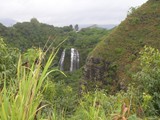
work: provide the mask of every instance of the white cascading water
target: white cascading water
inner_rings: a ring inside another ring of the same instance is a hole
[[[76,50],[77,52],[77,69],[79,69],[79,54],[78,50]]]
[[[63,68],[64,64],[65,53],[66,49],[64,49],[61,56],[60,63],[59,61],[60,66],[60,70],[61,70],[65,69]]]
[[[73,70],[73,65],[74,53],[74,48],[71,48],[71,62],[70,69],[71,73]]]
[[[79,55],[78,50],[77,50],[73,48],[71,48],[71,59],[70,72],[72,72],[77,69],[79,68]]]

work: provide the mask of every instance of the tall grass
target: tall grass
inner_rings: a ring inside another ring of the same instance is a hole
[[[8,80],[5,80],[3,88],[0,92],[0,119],[3,120],[30,120],[43,118],[40,115],[41,109],[48,105],[41,105],[42,99],[42,93],[43,89],[42,86],[44,82],[44,81],[51,72],[56,71],[54,70],[50,70],[49,72],[49,67],[50,67],[55,57],[55,51],[52,51],[44,67],[43,71],[42,72],[41,66],[42,60],[45,56],[46,53],[43,53],[43,52],[39,50],[39,55],[38,62],[37,64],[33,63],[29,68],[22,66],[22,61],[21,56],[19,59],[17,69],[17,74],[16,81],[12,82],[11,82],[9,86],[6,86],[6,81]]]

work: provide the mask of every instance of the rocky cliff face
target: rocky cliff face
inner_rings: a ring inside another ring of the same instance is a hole
[[[86,79],[89,87],[91,83],[92,84],[91,86],[95,88],[96,87],[100,88],[107,87],[104,85],[115,85],[117,79],[116,78],[116,66],[112,64],[111,63],[111,62],[104,60],[105,59],[90,57],[92,58],[88,58],[87,61],[86,65],[84,67],[84,75],[85,81]]]
[[[87,58],[87,63],[84,68],[84,72],[85,78],[86,79],[94,81],[98,81],[99,80],[104,82],[105,74],[104,76],[105,71],[108,71],[109,66],[110,62],[108,62],[99,58],[96,58],[92,57],[88,59]]]
[[[138,53],[143,47],[145,45],[151,46],[160,49],[160,6],[160,1],[154,0],[150,0],[138,9],[134,9],[120,25],[114,30],[112,32],[106,39],[100,42],[92,52],[88,58],[86,64],[84,68],[84,79],[87,81],[91,81],[93,85],[97,83],[94,82],[100,82],[102,86],[105,85],[112,85],[112,87],[118,87],[115,89],[125,89],[124,86],[130,82],[131,78],[129,72],[132,67],[132,66],[136,66],[135,64],[138,57]]]

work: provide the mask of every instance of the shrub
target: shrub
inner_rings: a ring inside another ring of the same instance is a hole
[[[6,44],[4,42],[2,38],[0,38],[0,57],[1,55],[0,60],[0,88],[2,88],[4,81],[4,79],[7,79],[7,84],[9,84],[11,78],[14,79],[15,77],[16,71],[16,67],[18,59],[18,57],[20,53],[18,49],[12,48],[8,48]]]
[[[144,93],[143,98],[143,105],[145,112],[147,116],[154,115],[159,115],[160,113],[160,88],[159,90],[160,82],[160,54],[159,50],[154,48],[145,46],[143,50],[140,53],[140,62],[141,70],[136,74],[136,78],[138,83],[142,90],[142,93]]]
[[[116,120],[124,118],[127,119],[132,120],[132,118],[138,119],[137,115],[136,114],[138,107],[140,106],[138,97],[138,93],[134,92],[137,89],[133,89],[133,87],[130,87],[128,91],[126,93],[122,92],[120,92],[115,95],[107,95],[105,91],[104,90],[87,93],[83,94],[83,96],[79,104],[80,104],[76,111],[74,116],[70,119],[76,120],[74,119],[89,120]]]

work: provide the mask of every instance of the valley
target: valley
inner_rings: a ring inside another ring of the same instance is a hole
[[[1,55],[0,62],[0,120],[88,120],[156,120],[160,119],[160,34],[160,0],[149,0],[141,6],[134,8],[133,6],[128,13],[126,19],[116,26],[110,25],[111,29],[107,29],[95,24],[91,26],[79,29],[79,24],[60,27],[39,22],[37,18],[33,18],[28,22],[18,22],[11,26],[7,27],[0,23],[0,53]]]

